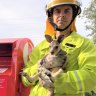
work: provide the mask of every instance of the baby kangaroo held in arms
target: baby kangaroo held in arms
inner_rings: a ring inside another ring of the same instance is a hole
[[[23,76],[24,76],[31,82],[38,77],[39,81],[44,88],[48,89],[48,96],[54,96],[54,82],[57,77],[62,73],[63,73],[65,68],[66,68],[67,58],[67,53],[63,50],[61,48],[60,44],[64,38],[64,35],[60,35],[57,39],[53,40],[51,36],[47,35],[46,36],[45,35],[46,39],[50,44],[50,46],[48,54],[46,55],[39,61],[38,74],[37,74],[33,76],[29,76],[27,73],[23,72],[22,71]]]

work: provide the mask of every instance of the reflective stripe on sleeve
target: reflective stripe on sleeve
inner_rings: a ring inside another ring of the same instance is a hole
[[[81,82],[82,87],[82,91],[85,92],[84,80],[83,80],[82,76],[78,70],[77,72]]]
[[[84,91],[84,86],[83,79],[80,73],[78,72],[80,71],[76,71],[76,70],[72,72],[71,72],[75,82],[76,82],[77,92],[75,93],[80,93],[80,91]]]

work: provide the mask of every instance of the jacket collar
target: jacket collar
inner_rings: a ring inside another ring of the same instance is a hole
[[[78,48],[81,46],[84,40],[84,38],[76,32],[72,32],[69,36],[64,39],[62,43],[62,47],[67,46],[68,43],[69,45],[69,46],[73,47],[71,46]],[[49,49],[49,44],[45,39],[42,43],[41,50]],[[53,38],[54,38],[54,37],[53,36]]]

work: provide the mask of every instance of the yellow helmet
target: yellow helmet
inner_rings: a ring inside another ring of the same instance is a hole
[[[53,8],[61,5],[71,5],[75,7],[75,9],[77,9],[79,10],[75,12],[79,12],[77,14],[78,16],[81,12],[81,6],[80,8],[81,4],[80,0],[50,0],[50,1],[46,6],[46,12],[48,16],[50,16],[50,12],[51,12]]]

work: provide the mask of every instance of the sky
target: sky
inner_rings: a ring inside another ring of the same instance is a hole
[[[0,0],[0,38],[27,38],[31,39],[34,45],[36,45],[41,41],[44,39],[44,34],[46,23],[45,25],[46,19],[45,6],[48,1],[49,0]],[[87,37],[87,36],[89,32],[85,30],[85,22],[84,24],[85,19],[83,17],[83,21],[82,18],[77,18],[76,25],[79,35],[80,34],[86,37]],[[82,0],[82,12],[86,6],[87,8],[90,2],[90,0]]]

